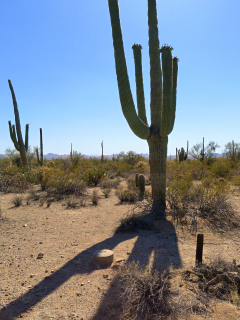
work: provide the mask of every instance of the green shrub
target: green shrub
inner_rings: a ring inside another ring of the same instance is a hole
[[[117,167],[117,175],[121,176],[127,173],[132,170],[132,165],[131,165],[127,163],[120,163]]]
[[[40,167],[40,168],[34,171],[32,169],[32,174],[37,175],[38,182],[41,186],[42,190],[45,190],[48,182],[54,174],[55,173],[55,169],[46,167]]]
[[[82,174],[82,179],[87,182],[87,183],[91,185],[92,184],[96,186],[100,181],[104,177],[106,176],[106,170],[102,167],[92,167],[88,169]]]
[[[50,178],[47,183],[46,188],[48,192],[56,194],[65,195],[83,195],[86,189],[86,183],[80,178],[76,174],[62,171],[56,171]]]
[[[219,158],[211,165],[210,170],[210,171],[215,177],[220,178],[220,177],[225,178],[229,178],[230,174],[231,176],[232,167],[233,169],[232,164],[230,160],[222,158]]]
[[[136,172],[143,173],[145,173],[150,170],[149,164],[147,162],[143,161],[139,161],[135,166],[135,168],[134,166]]]
[[[191,190],[193,185],[193,181],[187,176],[181,176],[181,179],[179,176],[175,176],[175,178],[171,183],[166,192],[166,199],[170,207],[174,220],[176,219],[177,223],[182,221],[182,220],[186,215],[191,205],[191,203],[193,199],[192,191]]]
[[[38,184],[38,177],[34,170],[33,171],[31,170],[27,170],[29,171],[24,171],[24,174],[26,181],[32,184]]]

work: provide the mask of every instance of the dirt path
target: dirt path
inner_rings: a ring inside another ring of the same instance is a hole
[[[195,263],[196,237],[180,226],[175,226],[168,220],[160,230],[123,234],[114,232],[121,219],[127,215],[133,205],[120,205],[118,200],[113,191],[107,199],[102,196],[97,206],[93,206],[88,202],[83,206],[73,209],[66,209],[66,200],[54,202],[47,208],[46,203],[41,207],[38,201],[32,201],[27,206],[26,199],[21,207],[13,207],[12,201],[14,194],[1,195],[1,207],[2,211],[0,249],[1,257],[0,264],[1,274],[0,291],[1,295],[0,310],[0,319],[26,319],[33,320],[56,319],[81,319],[85,320],[110,319],[119,319],[119,307],[116,297],[117,286],[115,281],[117,261],[140,261],[141,265],[147,266],[155,263],[166,269],[187,268],[192,268]],[[204,262],[207,263],[218,256],[231,262],[235,258],[240,265],[240,247],[239,236],[237,232],[215,234],[205,225],[198,225],[198,233],[204,233],[204,250],[203,254]],[[228,303],[216,301],[213,305],[214,312],[210,319],[240,319],[240,309]],[[92,253],[99,249],[112,249],[114,253],[114,264],[109,269],[99,269],[92,265],[91,261]],[[235,196],[232,200],[240,217],[239,197]],[[197,316],[190,319],[203,319]]]

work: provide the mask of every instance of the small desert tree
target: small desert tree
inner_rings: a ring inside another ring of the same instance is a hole
[[[224,152],[228,158],[234,162],[240,160],[240,143],[235,143],[233,139],[232,142],[228,142],[225,146],[225,148]]]
[[[219,149],[220,147],[217,142],[216,144],[214,141],[210,141],[206,147],[204,149],[204,143],[198,143],[193,146],[190,152],[190,154],[193,158],[202,162],[205,162],[206,164],[210,164],[215,160],[214,153],[218,147]]]
[[[139,138],[147,140],[149,147],[149,156],[151,179],[153,203],[153,210],[157,209],[157,216],[164,216],[166,203],[166,167],[168,136],[173,129],[175,120],[178,59],[172,57],[172,46],[164,46],[160,49],[160,45],[158,35],[158,26],[156,0],[148,0],[149,49],[150,63],[151,91],[151,101],[150,105],[151,113],[151,123],[149,126],[146,115],[142,68],[142,48],[140,44],[134,44],[132,48],[134,56],[135,66],[136,89],[138,114],[137,114],[134,103],[129,81],[123,44],[119,13],[118,0],[108,0],[111,22],[116,71],[117,77],[120,100],[123,113],[131,129]]]

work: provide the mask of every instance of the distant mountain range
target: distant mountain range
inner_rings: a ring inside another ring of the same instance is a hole
[[[44,154],[44,159],[45,159],[49,160],[59,158],[67,158],[71,155],[67,154],[59,154],[49,153],[45,155]],[[83,155],[85,154],[81,155],[86,158],[101,158],[101,155],[93,154],[95,155]],[[104,155],[104,158],[111,159],[112,159],[113,155],[115,157],[117,157],[117,154],[113,154],[111,155]],[[147,153],[140,153],[140,155],[146,158],[149,158],[149,154]],[[219,153],[217,153],[212,154],[216,157],[220,157],[224,155]],[[169,158],[171,157],[173,160],[175,157],[175,155],[168,155],[168,159]],[[0,157],[7,157],[7,154],[1,154]],[[193,157],[189,156],[190,159]]]

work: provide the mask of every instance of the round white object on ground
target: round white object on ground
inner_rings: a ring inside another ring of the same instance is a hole
[[[113,260],[114,252],[111,250],[105,249],[101,249],[103,250],[98,250],[93,253],[93,262],[98,265],[101,266],[108,266],[112,264]]]

